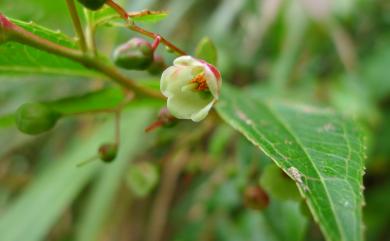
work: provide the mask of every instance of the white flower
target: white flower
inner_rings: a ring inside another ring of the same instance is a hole
[[[214,66],[202,60],[200,60],[190,56],[181,56],[174,60],[174,65],[166,69],[162,74],[160,86],[162,93],[168,98],[167,103],[167,107],[173,116],[180,119],[190,119],[196,122],[203,120],[206,116],[220,95],[220,90],[222,82],[220,73]]]

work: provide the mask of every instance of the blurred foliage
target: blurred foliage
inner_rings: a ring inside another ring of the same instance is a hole
[[[272,194],[272,189],[263,188],[270,193],[270,205],[262,211],[253,210],[245,206],[243,192],[248,185],[266,185],[270,170],[276,170],[268,157],[227,125],[209,120],[201,125],[185,122],[147,134],[142,132],[151,119],[151,111],[157,114],[159,105],[148,100],[137,100],[135,105],[128,105],[122,119],[122,148],[114,164],[105,165],[97,161],[77,169],[77,164],[94,156],[99,145],[113,139],[114,129],[110,114],[71,116],[60,121],[53,131],[37,137],[24,136],[14,127],[12,114],[21,104],[31,101],[46,102],[67,114],[115,106],[124,96],[115,86],[89,73],[82,77],[53,75],[45,76],[36,71],[31,75],[5,75],[0,65],[0,146],[0,240],[51,240],[55,241],[76,240],[85,241],[108,240],[167,240],[188,241],[193,240],[252,241],[324,240],[317,224],[307,213],[303,200]],[[249,86],[248,92],[265,99],[277,96],[284,99],[334,107],[346,116],[351,116],[361,122],[366,131],[368,148],[364,181],[366,205],[363,210],[366,225],[365,234],[368,241],[386,240],[390,235],[390,194],[390,68],[390,3],[386,0],[196,0],[120,0],[130,12],[144,9],[168,11],[168,16],[156,24],[145,22],[139,24],[160,33],[190,52],[194,53],[198,42],[206,35],[213,40],[218,51],[218,66],[223,75],[224,82],[239,86]],[[72,28],[65,1],[37,0],[2,0],[0,4],[0,12],[12,18],[28,21],[72,35]],[[107,27],[98,30],[98,47],[110,56],[112,48],[138,34]],[[157,81],[158,77],[129,70],[128,74],[147,84]],[[151,173],[137,173],[136,179],[133,168],[141,165],[153,166]],[[159,52],[169,62],[175,57],[161,48]],[[283,183],[284,176],[278,176],[275,182]],[[73,69],[80,67],[66,63]]]

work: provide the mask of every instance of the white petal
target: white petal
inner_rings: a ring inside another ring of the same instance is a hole
[[[181,92],[182,87],[189,84],[193,78],[192,69],[187,67],[182,67],[172,66],[165,70],[164,72],[161,79],[160,88],[163,94],[167,97],[173,96],[174,95],[179,92]]]
[[[169,98],[167,102],[167,107],[172,115],[180,119],[192,119],[192,116],[195,115],[201,111],[211,103],[213,102],[213,98],[211,94],[207,94],[198,92],[190,91],[186,91],[179,94],[177,94]]]
[[[176,67],[172,66],[168,68],[162,73],[160,84],[160,89],[164,96],[169,97],[173,94],[168,91],[168,87],[169,85],[170,79],[173,73],[176,69]]]
[[[204,71],[207,85],[214,98],[218,99],[220,90],[220,88],[219,83],[222,82],[218,80],[215,75],[205,63],[205,66]]]
[[[183,56],[176,58],[174,61],[174,65],[177,66],[188,66],[192,67],[201,66],[204,64],[199,61],[199,60],[191,56]]]
[[[213,101],[212,101],[206,106],[202,109],[196,113],[195,113],[191,116],[191,120],[195,122],[198,122],[204,119],[208,114],[213,105],[214,105],[215,101],[214,99]]]

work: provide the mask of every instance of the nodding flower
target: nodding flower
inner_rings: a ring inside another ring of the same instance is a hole
[[[199,122],[205,118],[219,97],[222,82],[221,75],[217,69],[212,65],[202,60],[189,56],[181,56],[174,60],[174,65],[166,69],[163,73],[161,78],[160,87],[163,95],[167,97],[167,107],[172,115],[179,119],[190,119],[195,122]]]

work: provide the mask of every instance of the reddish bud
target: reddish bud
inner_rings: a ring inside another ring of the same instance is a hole
[[[113,161],[116,158],[118,150],[118,145],[114,143],[107,143],[109,144],[104,144],[99,147],[98,152],[100,160],[101,160],[104,162],[109,163]]]
[[[139,38],[134,38],[126,43],[119,46],[114,52],[113,56],[115,64],[120,67],[131,70],[144,70],[148,68],[151,64],[153,60],[154,51],[152,45],[147,41],[143,39]]]
[[[9,37],[7,31],[7,30],[12,28],[13,27],[13,23],[6,18],[3,14],[0,13],[0,44],[7,41]]]
[[[262,210],[266,208],[269,204],[270,200],[268,195],[261,187],[256,185],[256,186],[247,186],[244,192],[244,202],[246,207],[257,210]]]

